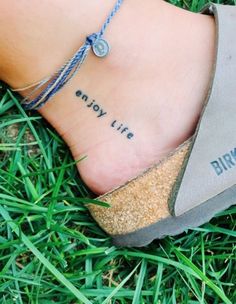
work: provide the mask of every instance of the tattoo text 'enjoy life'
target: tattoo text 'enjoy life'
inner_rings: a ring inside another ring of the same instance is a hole
[[[96,113],[96,117],[99,118],[103,118],[109,115],[108,114],[94,99],[92,100],[90,100],[89,96],[81,91],[82,90],[77,90],[75,94],[76,96],[80,98],[81,102],[82,100],[88,109],[89,108],[94,112]],[[118,122],[116,119],[112,119],[110,125],[110,127],[117,131],[121,134],[125,135],[127,139],[132,139],[134,136],[135,135],[131,132],[130,131],[128,127],[122,123]]]

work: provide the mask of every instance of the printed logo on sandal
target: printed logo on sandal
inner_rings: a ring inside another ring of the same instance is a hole
[[[213,168],[215,172],[218,176],[222,174],[223,172],[228,170],[231,169],[236,166],[236,148],[234,148],[234,149],[220,157],[216,160],[210,162],[210,163]]]

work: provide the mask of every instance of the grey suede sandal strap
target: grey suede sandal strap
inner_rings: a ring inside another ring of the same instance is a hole
[[[236,7],[212,4],[203,10],[203,13],[214,14],[216,23],[217,33],[215,67],[214,66],[212,85],[194,137],[193,143],[183,169],[180,174],[175,188],[176,190],[170,200],[173,210],[174,216],[179,216],[200,205],[212,198],[222,193],[236,184]]]

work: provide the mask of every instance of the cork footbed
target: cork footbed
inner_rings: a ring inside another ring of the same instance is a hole
[[[132,180],[127,182],[126,184],[111,191],[102,196],[98,197],[97,200],[107,202],[111,207],[104,207],[93,204],[89,204],[88,207],[92,215],[104,231],[111,235],[123,235],[151,225],[170,216],[169,203],[169,198],[172,192],[173,187],[181,170],[185,159],[191,146],[192,139],[189,139],[164,159],[141,175]]]

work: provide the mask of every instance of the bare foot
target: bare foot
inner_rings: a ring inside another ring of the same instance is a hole
[[[125,1],[106,32],[106,39],[110,42],[112,49],[108,57],[100,59],[90,54],[76,77],[57,95],[39,111],[55,128],[68,144],[75,159],[87,154],[87,158],[77,165],[83,179],[94,192],[101,194],[131,179],[155,163],[189,137],[194,132],[208,88],[214,56],[215,24],[211,17],[188,12],[157,0],[131,0]],[[25,11],[14,21],[25,25],[16,29],[15,37],[10,37],[2,28],[0,19],[0,35],[4,41],[4,35],[8,37],[7,41],[0,43],[0,62],[6,62],[0,66],[0,77],[12,86],[17,87],[36,81],[55,71],[83,42],[85,36],[93,32],[97,31],[114,3],[95,1],[91,5],[81,0],[75,2],[73,12],[65,1],[59,1],[50,9],[51,5],[44,1],[37,11],[37,19]],[[13,10],[7,14],[17,14],[20,7],[17,3]],[[44,20],[46,7],[49,16]],[[11,64],[3,59],[11,58]],[[80,7],[84,7],[82,14]],[[28,19],[23,19],[26,14]],[[27,22],[31,24],[27,28]]]

